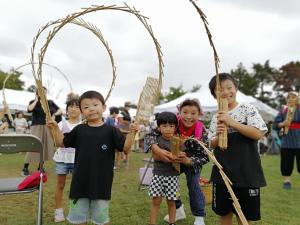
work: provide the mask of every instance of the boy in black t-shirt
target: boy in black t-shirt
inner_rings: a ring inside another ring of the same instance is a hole
[[[236,99],[237,89],[237,84],[235,80],[230,74],[223,73],[219,75],[221,88],[220,92],[221,98],[226,98],[228,102],[228,112],[221,111],[214,115],[211,121],[208,137],[210,139],[211,147],[215,149],[214,152],[215,157],[222,166],[225,173],[231,181],[233,190],[241,206],[242,211],[248,221],[255,221],[261,219],[260,212],[260,187],[266,186],[266,183],[262,168],[258,151],[258,141],[267,131],[267,127],[262,118],[255,107],[249,104],[238,103]],[[213,185],[213,199],[212,208],[214,212],[220,216],[220,224],[232,224],[233,213],[236,213],[231,196],[230,196],[217,167],[213,166],[211,178]],[[226,129],[228,129],[228,148],[223,150],[218,147],[218,134],[222,133]],[[210,92],[216,99],[216,76],[214,76],[209,83]]]
[[[105,124],[102,119],[102,115],[106,107],[104,99],[102,95],[95,91],[87,91],[80,96],[79,103],[80,109],[88,123],[78,125],[69,133],[64,136],[59,130],[56,122],[53,120],[47,123],[50,128],[54,130],[54,138],[57,144],[62,147],[71,147],[76,149],[75,158],[74,171],[71,184],[70,195],[70,205],[69,214],[67,218],[72,224],[86,224],[90,218],[93,223],[98,224],[105,224],[109,222],[109,201],[111,198],[111,192],[113,177],[113,171],[115,155],[115,148],[119,151],[124,151],[128,155],[132,142],[129,137],[126,140],[118,129],[112,126]],[[137,131],[137,126],[134,124],[130,128],[130,132]]]

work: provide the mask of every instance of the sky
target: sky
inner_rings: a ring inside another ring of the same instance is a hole
[[[291,61],[300,60],[300,1],[296,0],[254,0],[250,1],[242,0],[197,0],[197,4],[206,14],[213,40],[220,59],[220,72],[229,72],[241,62],[250,71],[253,63],[263,63],[269,59],[271,66],[278,68]],[[161,47],[164,63],[163,92],[167,92],[170,86],[177,87],[182,84],[184,90],[189,90],[195,85],[207,86],[210,79],[215,73],[212,49],[209,44],[203,24],[193,5],[187,0],[126,0],[128,5],[137,9],[142,15],[146,16]],[[100,30],[111,48],[117,69],[117,77],[115,86],[107,105],[121,105],[128,100],[136,103],[143,86],[148,76],[158,77],[158,61],[154,43],[151,37],[140,21],[135,16],[125,12],[108,10],[97,12],[83,16],[84,20],[95,24]],[[82,0],[0,0],[0,70],[8,71],[30,61],[30,52],[34,38],[40,28],[48,22],[63,18],[69,14],[80,11],[82,7],[88,7],[92,5],[111,5],[124,6],[123,1],[107,0],[102,1]],[[112,70],[109,57],[102,43],[90,32],[83,28],[68,24],[62,28],[51,42],[45,55],[44,61],[59,68],[68,78],[75,92],[80,94],[88,90],[96,90],[106,96],[112,80]],[[58,72],[51,68],[43,67],[43,81],[54,97],[63,101],[69,90],[68,83]],[[30,66],[20,69],[23,74],[21,78],[27,87],[34,83]],[[54,27],[50,27],[39,39],[35,49],[36,57],[44,43],[48,32]]]

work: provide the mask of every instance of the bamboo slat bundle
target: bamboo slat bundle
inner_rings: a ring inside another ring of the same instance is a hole
[[[174,135],[171,139],[171,153],[176,156],[182,151],[182,146],[185,140],[181,137],[180,136],[176,136]],[[180,173],[180,163],[174,162],[172,162],[172,164],[176,170]]]
[[[285,121],[289,122],[287,123],[289,124],[291,123],[294,117],[294,115],[299,104],[299,100],[300,92],[299,90],[298,96],[294,95],[289,95],[288,99],[287,100],[287,105],[288,109]],[[283,128],[284,130],[284,134],[287,134],[289,130],[289,126],[290,125],[288,125]]]

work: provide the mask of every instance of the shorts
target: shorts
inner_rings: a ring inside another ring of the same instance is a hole
[[[69,215],[68,213],[67,219],[70,223],[75,224],[87,223],[90,219],[94,224],[103,225],[109,222],[109,200],[90,200],[86,198],[80,198],[76,201],[74,200],[70,200]]]
[[[149,196],[156,197],[166,197],[166,199],[171,200],[176,200],[178,199],[177,194],[179,190],[179,176],[167,176],[157,175],[153,175],[150,186],[149,191]]]
[[[56,174],[61,175],[66,174],[70,174],[68,173],[72,174],[74,169],[74,164],[72,163],[66,163],[60,162],[56,162]]]
[[[261,219],[260,210],[260,188],[251,188],[245,187],[241,188],[233,187],[232,188],[239,202],[242,211],[247,220],[252,221],[256,221]],[[212,208],[215,213],[220,216],[224,216],[231,212],[238,214],[234,208],[232,199],[227,189],[225,184],[219,184],[213,183],[213,197]]]

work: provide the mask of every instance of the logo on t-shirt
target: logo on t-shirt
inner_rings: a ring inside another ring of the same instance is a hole
[[[101,147],[101,150],[107,150],[108,148],[109,147],[105,144],[104,143]]]
[[[252,195],[252,197],[260,195],[259,194],[259,189],[249,189],[249,196],[251,197]]]

